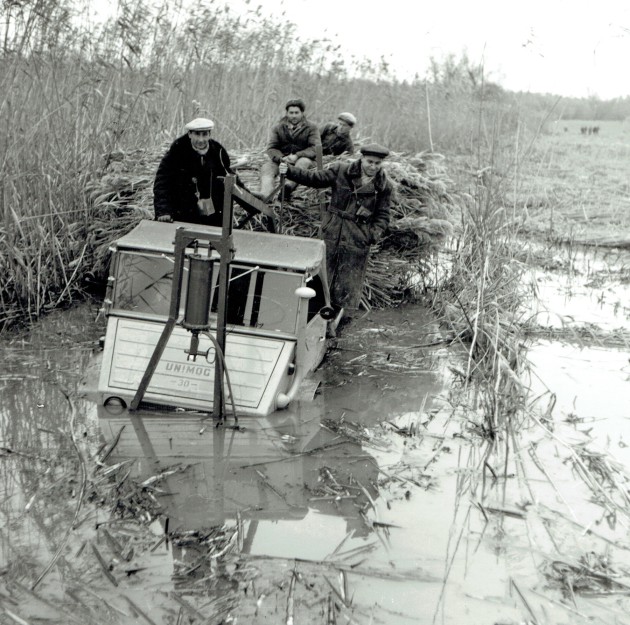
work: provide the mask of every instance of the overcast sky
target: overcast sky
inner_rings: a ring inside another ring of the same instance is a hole
[[[457,55],[466,50],[472,63],[483,63],[488,77],[508,89],[554,93],[560,95],[583,97],[594,95],[607,99],[630,94],[630,0],[518,0],[346,0],[251,0],[249,7],[262,6],[264,12],[295,23],[301,38],[329,38],[342,45],[348,54],[377,59],[384,55],[400,78],[412,78],[417,73],[423,78],[429,56],[440,58],[451,51]],[[242,0],[231,0],[230,6],[235,9]]]

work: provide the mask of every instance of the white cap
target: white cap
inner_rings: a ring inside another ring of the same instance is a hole
[[[205,118],[196,118],[191,121],[184,126],[187,131],[197,131],[212,130],[214,126],[214,122],[212,120]]]

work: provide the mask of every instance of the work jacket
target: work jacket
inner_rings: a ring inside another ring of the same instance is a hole
[[[293,154],[315,160],[316,154],[316,146],[321,145],[321,141],[319,131],[316,125],[308,120],[304,119],[298,124],[294,132],[292,132],[293,125],[289,123],[288,119],[284,117],[272,129],[270,138],[266,152],[273,162],[280,163],[283,157]]]
[[[320,131],[323,153],[323,155],[339,155],[345,152],[352,154],[354,151],[354,146],[351,138],[349,134],[343,134],[338,132],[338,125],[334,122],[330,122],[321,127]]]
[[[221,144],[211,139],[207,153],[203,156],[193,149],[189,136],[186,134],[175,140],[166,153],[159,164],[154,183],[154,209],[156,219],[163,215],[170,215],[174,220],[218,226],[222,225],[222,217],[224,186],[223,177],[231,172],[229,155]],[[211,199],[215,211],[213,215],[203,215],[198,207],[198,199]]]
[[[303,185],[318,188],[331,187],[331,198],[322,218],[320,231],[322,237],[328,244],[360,250],[368,250],[370,245],[378,241],[388,227],[390,218],[390,204],[393,191],[393,186],[382,169],[378,171],[374,178],[366,185],[361,184],[361,159],[348,163],[336,162],[324,170],[304,170],[289,165],[286,177]]]

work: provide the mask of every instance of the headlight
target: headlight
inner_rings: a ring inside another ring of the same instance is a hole
[[[114,416],[117,416],[123,413],[127,408],[127,404],[123,399],[118,397],[113,396],[107,398],[104,403],[104,407],[108,413]]]

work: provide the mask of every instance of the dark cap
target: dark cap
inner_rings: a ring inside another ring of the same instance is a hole
[[[386,158],[390,153],[388,149],[376,143],[372,143],[361,147],[360,152],[364,155],[369,155],[376,156],[380,158]]]
[[[285,106],[285,110],[288,110],[289,107],[298,107],[303,113],[305,110],[305,105],[303,100],[299,99],[292,99],[287,102]]]
[[[338,115],[338,119],[343,121],[347,123],[348,125],[353,126],[355,125],[357,121],[355,116],[351,113],[347,112],[343,112]]]

